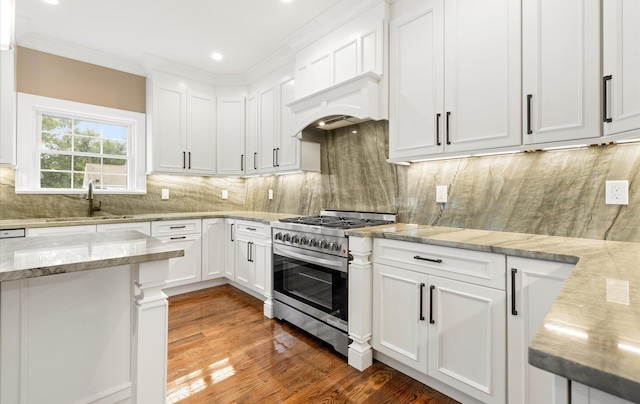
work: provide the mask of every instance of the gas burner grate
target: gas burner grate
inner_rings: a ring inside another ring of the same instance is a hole
[[[332,216],[310,216],[308,217],[299,217],[280,219],[281,222],[294,223],[306,225],[317,226],[339,229],[350,229],[354,228],[374,226],[392,223],[391,221],[364,219]]]

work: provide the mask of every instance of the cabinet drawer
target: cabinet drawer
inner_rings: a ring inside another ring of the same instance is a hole
[[[97,229],[97,232],[103,232],[122,231],[133,230],[137,231],[146,235],[150,235],[150,222],[133,222],[131,223],[120,223],[104,224],[100,224],[96,225]]]
[[[54,235],[64,235],[79,234],[96,233],[96,225],[80,225],[78,226],[50,227],[44,228],[31,228],[27,229],[27,237],[39,236]]]
[[[248,221],[244,221],[236,220],[235,224],[237,232],[249,234],[254,235],[263,235],[265,230],[265,226],[263,223]]]
[[[152,236],[175,235],[201,233],[201,219],[195,219],[193,220],[182,220],[164,221],[152,222],[151,233]]]
[[[374,262],[439,276],[446,278],[454,279],[503,290],[505,290],[506,260],[505,255],[417,243],[383,239],[374,239],[373,258]]]

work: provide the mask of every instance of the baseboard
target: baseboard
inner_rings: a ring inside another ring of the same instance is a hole
[[[195,291],[217,286],[234,282],[230,282],[225,278],[216,279],[204,281],[163,289],[164,293],[169,296],[174,296]]]

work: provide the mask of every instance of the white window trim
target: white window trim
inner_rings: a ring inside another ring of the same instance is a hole
[[[145,114],[141,113],[46,97],[23,93],[17,93],[17,149],[15,189],[17,194],[23,193],[36,194],[84,194],[87,190],[79,189],[40,189],[39,145],[37,143],[40,137],[38,132],[39,124],[38,117],[40,113],[69,115],[108,121],[113,120],[129,125],[131,129],[129,149],[130,162],[128,177],[129,190],[115,189],[96,189],[95,194],[146,194],[145,157]]]

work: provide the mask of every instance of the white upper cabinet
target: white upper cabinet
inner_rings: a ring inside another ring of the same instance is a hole
[[[213,89],[203,84],[192,82],[176,76],[154,72],[149,79],[148,86],[151,90],[147,100],[150,105],[152,125],[150,141],[151,157],[149,163],[149,171],[163,173],[181,173],[203,175],[215,175],[215,128],[214,124],[215,110],[215,100]]]
[[[521,10],[518,3],[498,0],[483,0],[479,1],[461,0],[454,1],[430,0],[410,12],[406,10],[390,24],[390,161],[418,159],[440,153],[454,153],[519,145],[521,141],[519,104],[521,68],[520,55]]]
[[[319,144],[311,144],[294,137],[297,134],[295,130],[295,116],[287,104],[291,102],[295,99],[295,81],[293,77],[286,77],[278,82],[278,87],[279,101],[277,110],[278,114],[278,129],[275,136],[277,140],[276,153],[276,163],[279,172],[297,170],[320,172],[320,167],[319,161],[320,157],[320,149]],[[304,153],[304,161],[301,160],[301,153]]]
[[[254,93],[247,96],[246,101],[245,122],[245,139],[246,145],[245,149],[248,159],[248,163],[244,172],[248,175],[259,173],[258,168],[259,143],[258,122],[258,95]]]
[[[597,138],[601,135],[601,122],[602,116],[600,102],[602,79],[600,67],[601,62],[600,15],[601,2],[597,0],[523,0],[523,92],[522,96],[524,144],[545,143],[576,139]]]
[[[217,99],[217,151],[218,155],[217,162],[217,172],[221,175],[244,175],[245,169],[247,165],[247,159],[245,153],[245,101],[244,97],[222,97]]]
[[[259,169],[260,173],[271,173],[277,171],[276,154],[276,149],[277,145],[276,138],[276,90],[275,85],[266,88],[258,92],[259,104],[258,133],[260,146],[259,149]]]
[[[603,5],[603,92],[603,107],[604,135],[610,135],[640,129],[640,2],[636,0],[604,0]]]
[[[15,67],[15,50],[0,50],[0,164],[16,164],[16,116]]]

